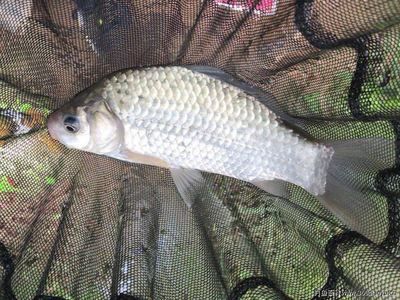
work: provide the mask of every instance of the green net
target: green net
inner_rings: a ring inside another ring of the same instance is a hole
[[[246,0],[116,1],[112,0],[36,1],[1,0],[0,8],[0,299],[323,299],[399,299],[400,293],[400,4],[397,0],[344,1],[300,0]],[[119,161],[110,158],[68,149],[49,137],[46,127],[46,117],[81,91],[111,72],[125,68],[159,65],[185,65],[190,64],[219,67],[240,79],[271,93],[283,111],[304,121],[306,131],[316,140],[336,140],[377,137],[393,141],[395,150],[381,145],[380,154],[386,165],[379,170],[365,169],[344,178],[355,185],[365,186],[365,197],[374,200],[379,221],[376,225],[377,244],[350,230],[321,205],[319,201],[299,187],[290,186],[288,199],[277,199],[251,185],[234,179],[212,174],[206,174],[207,187],[189,212],[180,197],[167,170]]]

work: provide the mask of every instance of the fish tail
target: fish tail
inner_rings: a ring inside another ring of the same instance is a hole
[[[394,146],[393,142],[379,138],[368,138],[361,139],[338,141],[329,144],[335,150],[327,171],[326,186],[324,194],[317,196],[321,203],[345,224],[353,230],[363,235],[375,243],[380,243],[386,236],[387,228],[382,229],[382,212],[386,205],[378,195],[373,186],[374,179],[371,181],[378,171],[388,167],[388,160],[383,150]]]

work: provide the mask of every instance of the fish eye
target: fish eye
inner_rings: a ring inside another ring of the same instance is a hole
[[[77,118],[70,116],[69,116],[64,119],[64,128],[69,132],[74,133],[79,131],[79,121]]]

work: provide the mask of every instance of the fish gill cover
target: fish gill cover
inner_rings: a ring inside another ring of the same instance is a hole
[[[0,8],[0,299],[331,299],[363,297],[395,299],[400,298],[400,240],[400,3],[394,0],[358,1],[264,1],[226,0],[138,1],[31,1],[1,0]],[[317,140],[338,140],[377,137],[392,141],[396,149],[386,148],[386,144],[378,145],[384,165],[379,171],[361,164],[357,173],[346,174],[345,180],[354,186],[362,188],[366,198],[376,203],[376,235],[380,237],[377,244],[350,230],[323,207],[317,199],[299,187],[290,185],[287,198],[277,198],[241,181],[213,174],[204,174],[207,183],[190,212],[182,201],[167,170],[136,164],[131,164],[96,155],[68,149],[49,137],[45,124],[48,115],[66,103],[76,94],[108,74],[121,69],[160,65],[186,65],[190,64],[215,66],[273,95],[282,111],[303,121],[307,133]]]

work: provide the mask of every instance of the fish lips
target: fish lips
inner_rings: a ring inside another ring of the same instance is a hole
[[[60,124],[62,124],[62,114],[58,111],[57,111],[49,115],[47,122],[47,127],[50,135],[53,139],[58,140],[59,140]]]

